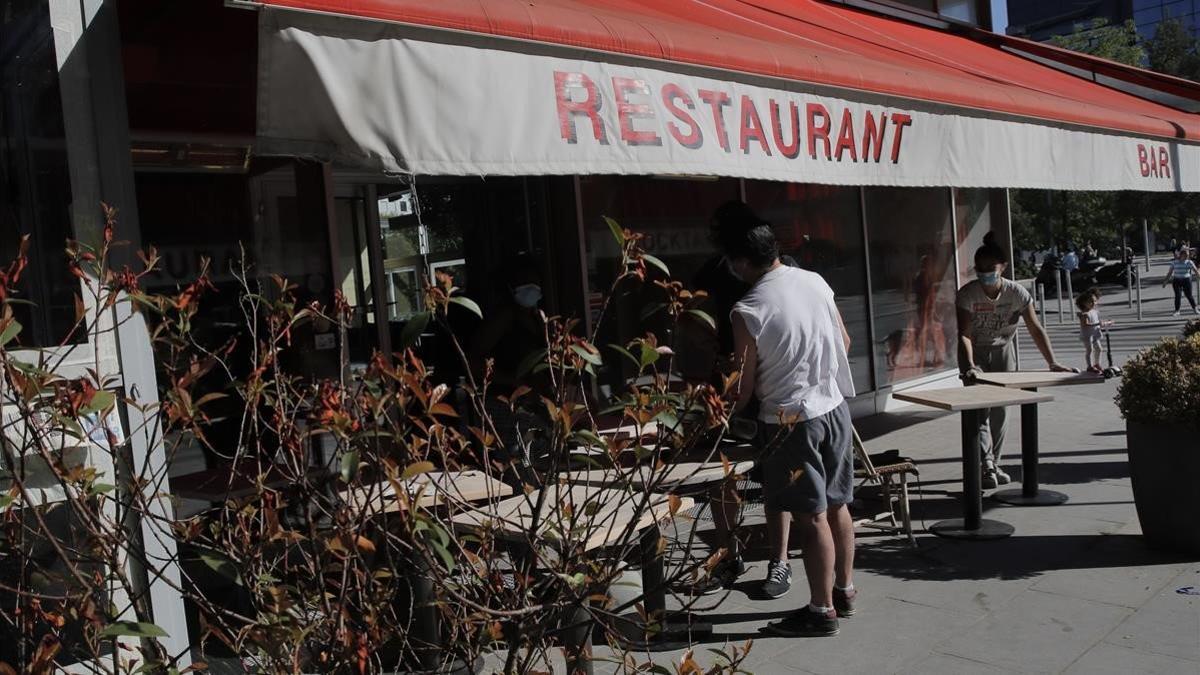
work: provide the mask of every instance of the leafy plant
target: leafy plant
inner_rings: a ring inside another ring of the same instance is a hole
[[[1200,334],[1200,319],[1193,319],[1185,324],[1182,330],[1182,338],[1187,339]]]
[[[548,651],[566,646],[569,631],[595,626],[624,672],[672,672],[663,665],[635,658],[622,640],[630,613],[641,612],[651,632],[662,618],[645,614],[647,588],[634,599],[614,600],[627,561],[639,559],[648,548],[638,528],[604,529],[611,513],[625,514],[631,522],[654,522],[649,494],[667,491],[664,475],[676,459],[720,460],[717,444],[727,423],[738,375],[731,372],[722,386],[671,382],[672,349],[651,333],[603,351],[568,317],[544,316],[545,348],[534,352],[527,369],[536,378],[503,392],[470,368],[459,393],[438,382],[414,350],[375,355],[361,374],[324,378],[303,376],[290,366],[294,335],[317,324],[345,332],[351,315],[344,298],[303,304],[293,283],[279,276],[257,277],[245,263],[233,272],[240,285],[232,299],[245,319],[239,335],[214,341],[199,330],[202,310],[216,292],[206,270],[174,294],[147,294],[139,282],[158,262],[153,249],[144,253],[142,270],[109,268],[117,214],[106,207],[107,225],[97,246],[71,241],[68,260],[88,295],[79,302],[97,363],[65,370],[59,352],[17,352],[21,330],[9,307],[14,282],[26,264],[23,256],[0,276],[0,404],[4,409],[0,508],[0,629],[15,636],[0,652],[0,665],[37,673],[84,661],[97,672],[178,672],[180,655],[167,652],[137,570],[163,584],[193,607],[202,628],[192,656],[236,656],[262,672],[375,672],[489,659],[504,673],[547,669]],[[556,501],[555,517],[533,516],[514,534],[492,518],[465,528],[461,519],[504,499],[494,494],[475,504],[456,498],[454,484],[437,484],[433,472],[469,469],[510,486],[536,513],[581,464],[615,473],[606,498]],[[166,466],[131,462],[130,437],[163,446],[168,460],[200,447],[220,465],[237,467],[219,504],[185,517],[162,505],[171,492]],[[710,326],[713,320],[692,306],[701,296],[670,280],[666,265],[641,250],[641,236],[611,223],[624,260],[616,284],[644,284],[659,295],[653,312]],[[124,390],[102,354],[123,322],[134,315],[150,328],[158,377],[157,402]],[[653,554],[674,559],[662,582],[666,586],[692,581],[724,553],[697,550],[692,529],[672,530],[669,520]],[[451,305],[481,313],[444,275],[424,285],[427,313],[417,318],[454,336],[446,317]],[[612,401],[595,401],[586,391],[607,359],[629,364],[639,377]],[[717,651],[711,667],[703,669],[689,652],[674,672],[738,673],[750,643]],[[45,507],[24,468],[30,457],[45,462],[60,501]],[[147,552],[146,540],[178,541],[179,560],[164,560]],[[634,426],[631,437],[601,435],[601,423]],[[506,433],[497,408],[523,420],[515,434]],[[334,450],[322,467],[311,465],[316,445]],[[422,641],[433,618],[443,626],[433,645]],[[89,442],[89,462],[72,461],[73,448]],[[712,609],[717,601],[679,600],[683,608]],[[121,433],[119,411],[144,421]],[[669,495],[671,517],[683,503]]]
[[[1116,398],[1117,404],[1126,420],[1149,425],[1182,425],[1200,430],[1200,334],[1184,339],[1168,338],[1144,350],[1126,363]]]

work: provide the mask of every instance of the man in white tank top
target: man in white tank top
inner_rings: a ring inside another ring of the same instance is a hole
[[[854,395],[847,354],[849,339],[829,285],[816,273],[781,265],[772,227],[743,205],[740,209],[723,209],[725,216],[717,221],[714,235],[733,272],[752,287],[731,312],[736,357],[742,369],[737,410],[743,408],[756,395],[761,403],[759,422],[763,437],[762,457],[765,502],[768,513],[790,514],[801,528],[811,603],[766,629],[772,633],[790,636],[826,636],[838,633],[838,618],[852,615],[855,592],[852,583],[854,532],[847,506],[852,499],[853,477],[850,418],[846,399]],[[773,532],[771,538],[776,547],[768,572],[768,583],[774,575],[790,577],[787,560],[787,519],[775,517],[768,527],[782,527],[782,537]]]

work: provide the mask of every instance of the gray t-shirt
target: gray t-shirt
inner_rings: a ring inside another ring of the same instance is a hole
[[[957,293],[956,306],[970,314],[971,320],[969,335],[975,345],[987,347],[997,347],[1004,346],[1012,340],[1022,313],[1032,301],[1032,296],[1024,287],[1008,279],[1002,279],[1000,292],[995,299],[988,297],[979,281],[975,280],[964,285]]]

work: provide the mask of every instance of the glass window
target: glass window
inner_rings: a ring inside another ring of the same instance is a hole
[[[956,237],[958,260],[958,275],[957,282],[959,287],[975,277],[974,262],[974,252],[982,245],[984,237],[991,229],[990,208],[990,190],[986,189],[972,188],[970,189],[954,189],[955,203]]]
[[[1133,0],[1132,7],[1135,12],[1148,9],[1149,8],[1160,8],[1162,4],[1162,0]]]
[[[1156,5],[1150,8],[1134,11],[1134,18],[1135,24],[1141,27],[1156,23],[1162,19],[1163,15],[1161,5]]]
[[[850,362],[856,390],[860,393],[871,390],[871,355],[866,297],[866,278],[859,188],[761,181],[746,181],[747,202],[764,218],[773,224],[780,243],[781,254],[789,256],[801,267],[821,274],[834,290],[838,306],[851,338]]]
[[[74,237],[71,221],[72,198],[57,64],[48,8],[44,1],[23,0],[5,3],[0,15],[0,134],[0,240],[0,266],[5,267],[17,256],[21,235],[30,236],[29,263],[17,286],[17,297],[34,304],[11,304],[16,318],[25,328],[17,340],[25,347],[44,347],[85,340],[86,331],[74,330],[76,315],[75,299],[81,288],[69,271],[63,254],[64,241]]]
[[[954,356],[956,274],[950,212],[950,194],[946,188],[866,188],[866,209],[876,344],[875,366],[877,386],[899,382],[943,369]]]
[[[977,25],[978,21],[976,4],[976,0],[940,0],[938,3],[938,10],[940,14],[949,18],[955,19]]]
[[[1163,19],[1176,19],[1191,11],[1190,2],[1179,1],[1163,5]]]
[[[637,176],[582,176],[580,180],[586,242],[589,292],[588,307],[593,327],[600,316],[608,291],[618,272],[620,252],[602,216],[614,217],[624,228],[644,234],[644,248],[667,264],[674,278],[692,289],[703,283],[702,271],[719,257],[708,236],[711,217],[718,206],[741,195],[737,178],[688,178]],[[600,323],[599,344],[624,343],[649,331],[664,338],[668,330],[661,312],[643,319],[641,310],[662,301],[661,291],[649,284],[639,287],[624,285]],[[677,336],[675,369],[690,379],[704,380],[712,376],[718,355],[733,351],[724,299],[709,298],[721,307],[707,306],[720,328],[720,339],[702,326],[680,323],[685,335]],[[609,370],[604,382],[617,387],[622,374],[617,367]],[[724,350],[718,340],[728,341]]]

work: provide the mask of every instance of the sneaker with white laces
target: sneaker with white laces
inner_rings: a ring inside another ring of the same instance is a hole
[[[1194,314],[1199,315],[1200,315],[1200,305],[1196,306],[1194,306],[1193,309]]]
[[[789,563],[785,560],[773,560],[768,563],[767,574],[762,586],[762,592],[765,597],[772,599],[783,597],[790,589],[792,577]]]
[[[1180,312],[1177,310],[1173,312],[1171,316],[1174,318],[1174,317],[1178,317],[1180,316]]]
[[[994,469],[997,485],[1005,485],[1012,482],[1011,476],[998,466]]]
[[[997,488],[999,484],[998,476],[996,471],[992,469],[987,469],[982,472],[981,481],[981,489],[988,490]]]

